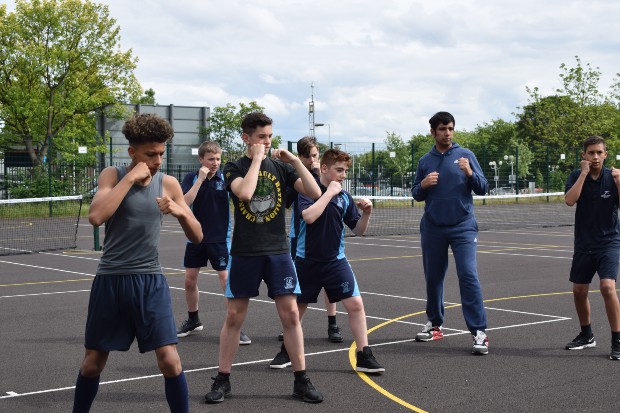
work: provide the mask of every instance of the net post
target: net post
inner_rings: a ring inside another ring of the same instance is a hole
[[[100,251],[101,250],[100,241],[99,230],[99,226],[93,226],[94,247],[95,252],[96,251]]]

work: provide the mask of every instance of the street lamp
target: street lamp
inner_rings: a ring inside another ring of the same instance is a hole
[[[314,125],[315,127],[326,126],[328,127],[328,138],[330,149],[331,147],[331,137],[330,124],[328,123],[314,123]]]
[[[514,190],[514,186],[516,183],[516,177],[514,174],[514,161],[515,157],[512,155],[506,155],[505,154],[504,159],[508,165],[510,165],[511,169],[511,173],[509,176],[509,184],[511,184],[513,192]]]
[[[499,176],[498,172],[501,167],[502,163],[502,161],[497,162],[495,161],[489,161],[489,166],[493,169],[494,173],[495,188],[497,193],[498,184],[499,180]]]

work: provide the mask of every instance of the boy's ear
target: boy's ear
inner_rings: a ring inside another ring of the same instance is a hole
[[[325,164],[320,164],[320,170],[322,174],[327,173],[328,169],[328,166]]]

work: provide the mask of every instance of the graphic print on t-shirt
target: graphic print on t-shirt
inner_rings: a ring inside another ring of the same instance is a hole
[[[282,207],[282,192],[281,185],[274,175],[266,171],[260,171],[258,177],[257,186],[253,196],[249,203],[239,201],[239,209],[243,217],[252,222],[260,224],[268,222],[275,218]]]

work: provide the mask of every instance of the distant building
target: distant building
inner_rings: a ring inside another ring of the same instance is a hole
[[[197,154],[196,150],[202,141],[200,137],[199,130],[208,126],[210,111],[210,107],[199,107],[164,105],[141,105],[124,105],[134,113],[154,113],[168,120],[174,129],[174,137],[168,145],[164,161],[164,169],[171,165],[178,165],[191,164],[193,168],[196,164]],[[100,166],[108,166],[112,164],[129,164],[130,160],[127,151],[128,144],[122,132],[125,119],[110,118],[103,115],[98,119],[97,129],[103,137],[107,131],[110,136],[109,148],[111,153],[103,154],[100,158]],[[193,148],[195,153],[191,152]]]

